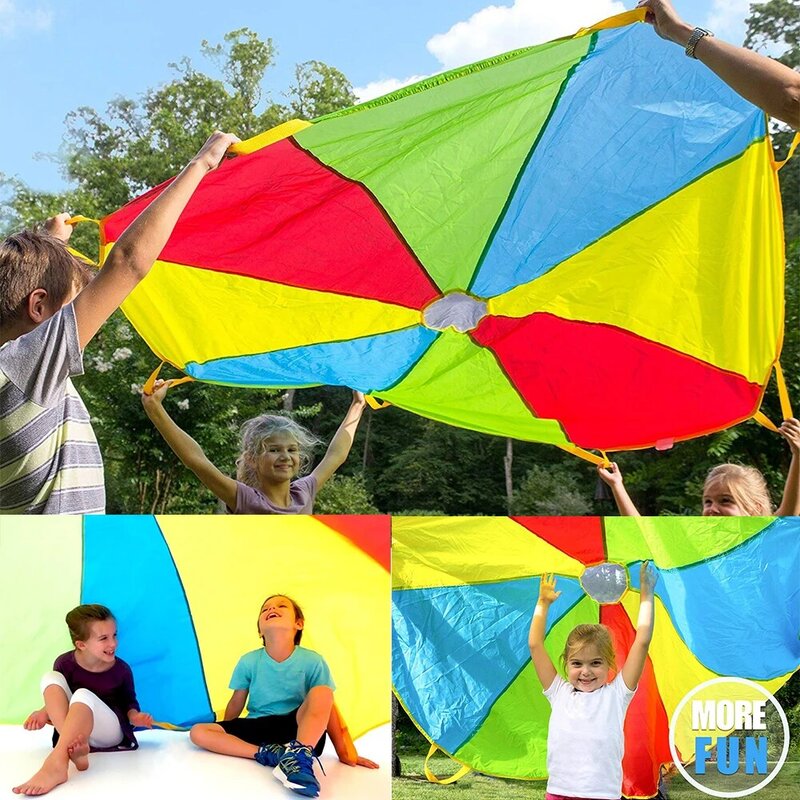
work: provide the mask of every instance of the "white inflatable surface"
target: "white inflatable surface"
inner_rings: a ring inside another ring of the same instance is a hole
[[[298,796],[283,787],[266,768],[253,761],[221,756],[199,750],[189,741],[188,734],[154,730],[136,732],[140,747],[136,752],[91,754],[89,770],[80,774],[71,766],[68,782],[55,788],[51,795],[56,800],[144,800],[167,798],[179,800],[218,800],[222,798],[257,798],[261,800],[280,800]],[[339,761],[329,742],[321,758],[325,776],[315,761],[315,772],[321,784],[320,800],[389,800],[391,796],[390,780],[391,762],[391,728],[387,724],[361,737],[356,743],[359,754],[380,764],[379,770],[345,766]],[[17,798],[10,788],[25,781],[35,773],[51,748],[51,728],[33,732],[26,731],[20,726],[0,726],[0,798]]]

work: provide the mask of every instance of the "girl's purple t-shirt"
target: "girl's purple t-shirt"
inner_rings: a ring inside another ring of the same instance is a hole
[[[290,486],[290,505],[286,507],[278,506],[273,503],[259,490],[237,481],[236,506],[232,513],[237,514],[312,514],[314,501],[317,493],[317,480],[312,474],[293,481]]]
[[[133,727],[128,719],[127,714],[131,709],[140,710],[134,687],[132,671],[128,664],[118,657],[110,669],[102,672],[91,672],[80,666],[76,660],[74,650],[57,657],[52,668],[63,675],[70,689],[73,693],[80,688],[88,689],[110,708],[118,718],[123,734],[123,741],[114,748],[103,748],[112,750],[123,749],[136,749],[138,745],[133,733]],[[53,736],[54,744],[59,740],[57,731]]]

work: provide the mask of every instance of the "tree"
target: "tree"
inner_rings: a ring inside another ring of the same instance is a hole
[[[32,226],[67,208],[96,219],[109,213],[140,193],[179,172],[214,129],[231,130],[246,139],[303,111],[318,115],[352,104],[352,86],[339,71],[320,62],[309,62],[297,67],[297,83],[289,89],[290,106],[272,101],[264,82],[277,54],[272,41],[244,28],[226,34],[221,44],[202,43],[204,57],[217,65],[221,78],[204,73],[185,58],[171,66],[175,76],[167,84],[147,90],[140,98],[114,98],[103,112],[85,106],[67,115],[63,169],[73,188],[60,194],[36,193],[17,180],[2,177],[2,185],[11,198],[0,214],[0,224],[6,232]],[[139,398],[140,386],[158,361],[118,312],[88,347],[85,356],[86,374],[76,382],[89,407],[105,463],[109,512],[148,513],[186,513],[218,510],[217,502],[178,461],[143,414]],[[194,384],[174,390],[166,400],[171,414],[201,445],[214,463],[230,474],[234,472],[240,424],[252,416],[282,406],[279,393]],[[81,225],[73,237],[75,247],[95,259],[98,254],[97,228]],[[295,415],[307,421],[319,411],[319,407],[296,406]],[[363,495],[359,509],[371,508],[367,495]]]

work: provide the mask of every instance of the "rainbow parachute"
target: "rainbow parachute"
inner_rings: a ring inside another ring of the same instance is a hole
[[[230,696],[229,678],[240,655],[261,645],[255,628],[259,608],[269,593],[287,593],[299,602],[307,619],[302,643],[325,656],[337,685],[336,702],[354,738],[389,720],[389,644],[386,632],[389,613],[388,581],[389,525],[388,517],[264,517],[121,516],[115,517],[46,517],[36,521],[20,518],[4,523],[0,547],[4,576],[0,590],[0,616],[4,646],[0,652],[4,690],[0,699],[0,723],[19,723],[42,704],[38,681],[59,653],[72,649],[63,616],[79,603],[103,603],[116,614],[120,636],[119,655],[132,666],[140,705],[161,722],[181,727],[221,717]],[[374,633],[365,645],[364,630]],[[299,560],[298,553],[314,554]]]
[[[657,570],[655,631],[644,673],[626,718],[623,795],[648,798],[656,794],[660,764],[672,761],[668,741],[668,720],[685,693],[717,675],[752,679],[774,693],[800,665],[800,519],[732,518],[610,518],[400,518],[393,520],[393,680],[397,696],[425,737],[459,762],[483,773],[523,779],[545,778],[546,737],[550,710],[530,660],[527,639],[542,572],[554,572],[561,595],[549,612],[546,647],[557,665],[568,633],[576,624],[601,622],[611,629],[619,666],[633,640],[638,610],[638,580],[640,561],[651,558]],[[676,740],[679,753],[694,755],[694,746],[685,736]]]
[[[478,431],[563,446],[614,450],[659,446],[730,426],[755,415],[780,348],[783,323],[783,249],[776,169],[764,114],[730,90],[708,70],[653,34],[639,9],[553,43],[515,51],[431,79],[310,123],[290,122],[243,144],[238,156],[204,179],[151,274],[124,304],[125,312],[156,354],[197,379],[224,384],[275,387],[346,385],[421,415]],[[158,187],[102,221],[103,253],[107,253],[124,228],[164,187]]]

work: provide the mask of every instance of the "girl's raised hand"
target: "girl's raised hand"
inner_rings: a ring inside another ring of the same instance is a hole
[[[780,435],[787,440],[793,454],[800,454],[800,421],[795,418],[790,418],[783,421],[779,429]]]
[[[539,601],[549,604],[555,601],[560,596],[561,592],[555,591],[555,581],[554,574],[550,574],[549,577],[546,573],[542,575],[540,582],[539,597]]]
[[[172,384],[172,380],[167,380],[157,379],[154,384],[153,391],[149,394],[142,392],[142,402],[145,407],[162,404],[167,392]]]
[[[623,480],[621,472],[616,462],[611,462],[607,468],[600,465],[597,466],[597,471],[600,478],[605,483],[611,487],[620,486],[623,484]]]
[[[44,707],[30,714],[23,724],[24,729],[29,730],[37,730],[41,729],[51,721]]]
[[[366,405],[365,394],[357,390],[353,390],[353,394],[352,405],[364,407]]]
[[[647,561],[642,561],[640,568],[640,592],[642,596],[648,597],[652,597],[654,593],[654,588],[657,581],[657,575],[651,562]]]

